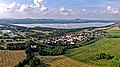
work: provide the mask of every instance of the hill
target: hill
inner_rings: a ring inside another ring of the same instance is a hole
[[[89,23],[93,22],[91,23],[98,22],[108,23],[111,22],[115,22],[115,20],[89,20],[75,19],[70,19],[72,20],[68,19],[32,19],[28,18],[22,19],[15,19],[9,18],[7,19],[0,19],[0,24],[38,24],[42,23],[40,24],[49,23],[57,23],[61,24],[68,23]]]
[[[120,31],[117,27],[117,30],[115,26],[114,28],[113,28],[106,30],[105,29],[106,34],[105,37],[104,37],[92,44],[82,47],[69,50],[67,52],[66,56],[70,57],[71,58],[79,61],[82,62],[89,64],[90,64],[102,67],[119,67],[120,65],[120,52],[119,54],[120,48],[119,49],[120,44],[119,43],[120,39],[119,35]],[[98,56],[97,55],[102,53],[103,54],[104,52],[104,57],[108,57],[108,56],[111,57],[109,56],[114,56],[113,58],[108,60],[109,59],[98,59]],[[108,38],[105,38],[106,37]],[[106,53],[106,56],[105,55]]]
[[[89,64],[96,65],[102,67],[118,67],[120,63],[120,45],[119,41],[120,43],[120,38],[101,38],[103,39],[99,40],[96,42],[90,45],[82,47],[69,50],[67,54],[65,55],[75,60]],[[100,54],[98,53],[104,53],[109,54],[113,56],[114,56],[114,58],[110,60],[103,59],[97,60],[96,58],[96,54]]]

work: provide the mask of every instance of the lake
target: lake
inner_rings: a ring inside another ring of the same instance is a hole
[[[105,23],[99,22],[95,22],[93,23],[74,23],[60,24],[55,23],[53,24],[13,24],[13,25],[26,27],[30,28],[37,27],[47,27],[52,28],[65,29],[69,29],[80,28],[93,27],[100,27],[110,25],[115,23]]]

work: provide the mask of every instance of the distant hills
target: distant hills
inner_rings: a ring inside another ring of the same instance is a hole
[[[106,23],[111,22],[115,22],[115,20],[90,20],[76,19],[69,20],[67,19],[32,19],[28,18],[24,19],[16,19],[8,18],[6,19],[0,19],[0,24],[37,24],[42,23],[40,24],[49,23],[61,23],[59,24],[68,23],[83,23],[96,22],[101,22]]]

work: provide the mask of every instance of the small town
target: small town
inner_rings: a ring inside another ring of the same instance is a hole
[[[92,31],[94,30],[90,31],[86,29],[86,30],[81,31],[74,34],[70,33],[69,33],[64,36],[59,37],[50,39],[51,40],[44,40],[43,43],[48,44],[57,44],[57,42],[62,41],[63,43],[63,45],[67,45],[71,44],[71,45],[76,43],[79,42],[80,42],[84,40],[89,40],[95,37],[99,36],[104,35],[104,33],[98,30],[96,30]]]

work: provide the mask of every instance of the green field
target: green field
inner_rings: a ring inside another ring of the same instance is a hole
[[[48,34],[53,32],[49,31],[45,31],[37,30],[33,30],[34,32],[41,33],[48,35],[50,35]]]
[[[0,35],[2,35],[3,34],[0,30]]]
[[[106,31],[108,36],[111,36],[114,37],[112,36],[116,37],[120,37],[120,30],[108,30]]]
[[[81,62],[85,62],[84,63],[98,66],[103,67],[118,67],[118,66],[120,62],[120,38],[104,38],[90,45],[82,47],[69,50],[66,55],[67,56],[75,60],[77,60]],[[115,57],[114,58],[110,60],[103,59],[97,60],[96,58],[96,54],[98,54],[99,53],[106,53],[111,55]]]

